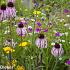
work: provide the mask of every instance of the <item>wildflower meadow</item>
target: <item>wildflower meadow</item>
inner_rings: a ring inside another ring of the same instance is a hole
[[[70,70],[70,0],[0,0],[0,70]]]

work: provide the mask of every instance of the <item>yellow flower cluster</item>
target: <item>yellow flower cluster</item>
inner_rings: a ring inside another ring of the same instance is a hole
[[[5,53],[15,52],[16,51],[12,48],[7,46],[8,47],[4,47],[3,49]]]
[[[18,65],[16,69],[17,70],[25,70],[24,66],[20,66]]]
[[[17,61],[16,60],[12,60],[12,64],[15,68]]]
[[[34,10],[33,14],[36,15],[38,15],[42,13],[39,11]]]
[[[16,60],[12,60],[11,62],[13,67],[15,67],[17,62]],[[7,62],[7,65],[10,66],[10,64],[11,63]]]
[[[30,44],[28,43],[30,42],[21,42],[19,45],[19,46],[24,47]]]

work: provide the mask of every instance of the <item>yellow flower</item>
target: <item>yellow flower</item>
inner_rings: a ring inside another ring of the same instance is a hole
[[[24,66],[20,66],[18,65],[16,69],[17,70],[25,70]]]
[[[34,15],[38,15],[42,13],[40,11],[36,11],[36,9],[33,13]]]
[[[10,47],[4,47],[3,50],[7,53],[16,51]]]
[[[49,8],[46,8],[46,11],[49,11]]]
[[[11,62],[13,67],[15,67],[17,62],[16,60],[12,60]],[[6,66],[10,66],[10,62],[5,63],[8,65]]]
[[[49,5],[47,5],[46,9],[45,7],[46,11],[50,11],[51,6]]]
[[[15,68],[17,61],[16,60],[12,60],[12,64]]]
[[[21,42],[19,45],[19,46],[24,47],[28,45],[30,43],[26,42]]]

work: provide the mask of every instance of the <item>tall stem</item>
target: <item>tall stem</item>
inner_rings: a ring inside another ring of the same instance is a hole
[[[58,62],[58,58],[56,58],[56,61],[54,66],[52,70],[56,70],[56,67]]]

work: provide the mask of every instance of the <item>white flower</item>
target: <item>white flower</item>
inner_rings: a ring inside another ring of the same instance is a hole
[[[67,24],[63,25],[69,29],[70,29],[70,24],[69,23]]]
[[[70,17],[70,15],[65,15],[68,17]]]
[[[64,24],[64,26],[68,26],[70,24]]]
[[[5,46],[8,46],[6,45],[10,46],[10,44],[13,48],[16,47],[17,42],[13,42],[15,41],[13,39],[7,40],[4,42]]]
[[[16,27],[19,25],[14,25]]]
[[[61,56],[60,58],[59,56],[59,60],[62,60]]]
[[[28,26],[28,28],[32,28],[32,26]]]
[[[51,45],[55,45],[54,41],[53,43],[52,41]]]
[[[46,14],[42,13],[40,14],[44,15]]]
[[[65,40],[60,40],[63,42],[65,42]]]
[[[36,21],[33,19],[31,19],[31,21]]]
[[[33,56],[31,56],[31,59],[33,59]]]
[[[60,22],[63,22],[64,20],[65,19],[60,19]]]
[[[68,32],[63,33],[67,36],[68,36]]]
[[[11,31],[7,30],[3,33],[6,34],[11,33],[9,32]]]

